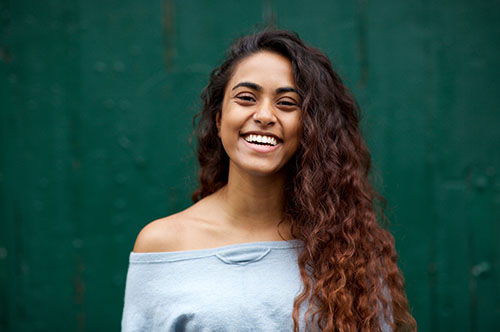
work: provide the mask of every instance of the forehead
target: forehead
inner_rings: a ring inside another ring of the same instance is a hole
[[[245,81],[257,83],[265,87],[266,85],[273,86],[289,86],[294,87],[294,83],[293,72],[290,60],[283,56],[273,52],[267,51],[260,51],[241,60],[240,63],[236,66],[228,85],[228,89],[239,82]]]

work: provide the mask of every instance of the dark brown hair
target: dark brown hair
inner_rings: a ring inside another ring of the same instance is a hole
[[[308,303],[304,321],[309,329],[330,332],[381,331],[385,321],[393,331],[406,330],[416,331],[416,323],[408,309],[402,274],[397,265],[397,257],[392,235],[378,225],[375,206],[384,199],[376,193],[368,179],[371,161],[370,154],[359,129],[359,108],[339,77],[333,70],[329,59],[319,50],[305,45],[296,33],[284,30],[266,29],[237,40],[230,49],[224,62],[211,73],[209,84],[202,93],[203,106],[197,128],[200,188],[193,193],[193,202],[217,191],[227,183],[229,159],[217,134],[216,116],[221,110],[226,85],[238,63],[244,58],[263,50],[278,53],[291,61],[296,86],[302,99],[302,137],[298,150],[288,164],[288,178],[284,189],[285,199],[284,213],[291,222],[294,237],[304,241],[304,249],[300,252],[298,263],[304,287],[295,300],[293,313],[294,331],[299,331],[300,305]]]

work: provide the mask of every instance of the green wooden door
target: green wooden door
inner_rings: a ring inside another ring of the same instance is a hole
[[[500,88],[500,4],[496,1],[311,1],[171,1],[0,1],[0,331],[111,331],[119,329],[128,256],[138,231],[150,221],[187,207],[197,178],[193,146],[188,142],[192,131],[191,120],[199,107],[199,94],[230,41],[260,22],[272,22],[297,31],[306,41],[325,50],[358,99],[364,112],[363,127],[372,150],[378,186],[389,202],[389,214],[407,284],[409,300],[421,331],[500,331],[499,253],[500,215],[500,119],[498,92]]]

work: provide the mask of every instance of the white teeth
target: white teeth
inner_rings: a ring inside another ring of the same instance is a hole
[[[251,134],[251,135],[246,136],[244,139],[248,142],[253,143],[257,142],[258,143],[263,143],[273,145],[273,146],[277,145],[277,140],[273,137],[258,135]]]

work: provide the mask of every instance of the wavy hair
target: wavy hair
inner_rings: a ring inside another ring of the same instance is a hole
[[[306,308],[303,319],[308,330],[329,332],[382,331],[384,326],[390,326],[392,331],[416,331],[416,322],[409,312],[402,274],[397,265],[397,256],[392,235],[378,225],[376,207],[382,207],[381,219],[385,220],[383,212],[384,199],[374,189],[369,181],[371,157],[359,128],[359,109],[356,102],[333,69],[328,57],[317,49],[304,44],[296,33],[285,30],[268,29],[240,38],[230,47],[224,62],[211,73],[209,83],[202,92],[203,107],[198,116],[197,134],[200,187],[191,195],[194,202],[217,191],[227,183],[229,159],[217,134],[216,115],[221,111],[225,88],[236,66],[243,59],[262,50],[278,53],[291,61],[295,83],[302,100],[302,134],[299,148],[288,164],[288,173],[284,191],[285,199],[284,214],[291,221],[292,235],[305,243],[299,255],[298,263],[303,284],[302,292],[295,298],[293,309],[294,332],[299,332],[301,310]]]

